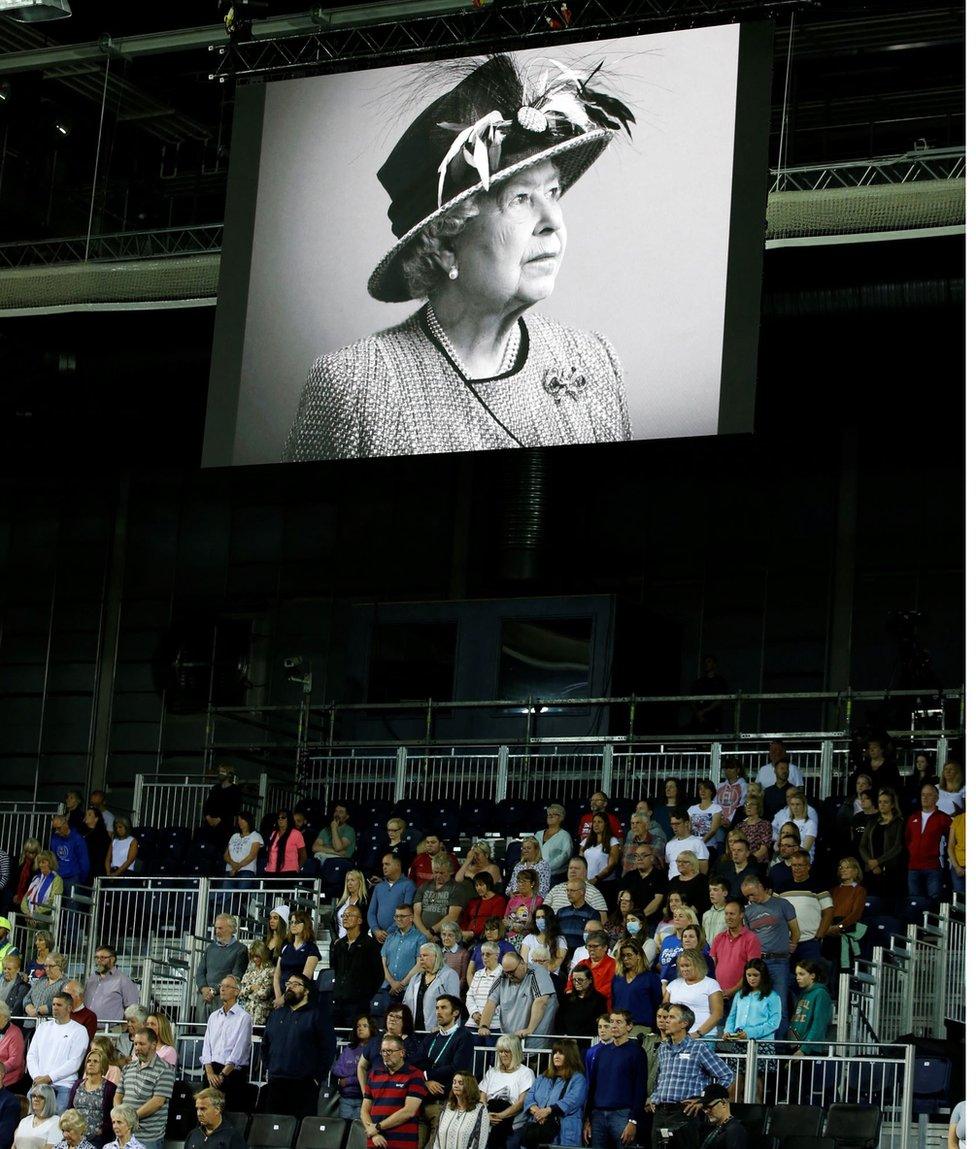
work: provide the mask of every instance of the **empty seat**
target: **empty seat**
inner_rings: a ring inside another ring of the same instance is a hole
[[[766,1119],[766,1106],[756,1103],[743,1103],[733,1102],[730,1107],[733,1116],[740,1121],[748,1133],[757,1135],[762,1133]]]
[[[345,1149],[366,1149],[366,1142],[365,1131],[361,1123],[356,1121],[351,1123],[349,1127]]]
[[[235,1111],[225,1111],[223,1117],[231,1125],[239,1131],[245,1138],[249,1117],[247,1113]]]
[[[927,1137],[929,1116],[934,1113],[951,1108],[949,1093],[952,1073],[952,1062],[945,1058],[930,1056],[920,1056],[916,1052],[912,1100],[912,1114],[918,1118],[920,1140],[924,1144]]]
[[[256,1114],[252,1117],[247,1140],[250,1149],[290,1149],[297,1124],[295,1117],[279,1114]]]
[[[837,1149],[837,1144],[832,1136],[817,1136],[801,1134],[795,1134],[783,1138],[779,1143],[779,1149]]]
[[[303,1120],[296,1144],[296,1149],[341,1149],[346,1135],[346,1120],[336,1117],[316,1117],[310,1116]]]
[[[825,1135],[834,1139],[838,1149],[873,1149],[877,1146],[881,1128],[881,1109],[874,1105],[859,1105],[835,1103],[828,1110]]]
[[[793,1104],[778,1104],[767,1109],[767,1122],[765,1132],[769,1135],[781,1140],[799,1130],[805,1130],[808,1135],[818,1136],[823,1132],[824,1112],[820,1106]]]

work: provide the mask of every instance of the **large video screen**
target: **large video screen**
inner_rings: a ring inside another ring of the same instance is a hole
[[[771,31],[768,24],[728,25],[594,42],[556,43],[509,55],[421,62],[245,86],[238,92],[203,462],[209,467],[698,436],[752,430],[765,203]]]

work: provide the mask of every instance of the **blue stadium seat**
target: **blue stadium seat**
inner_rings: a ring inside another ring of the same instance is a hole
[[[490,799],[476,799],[463,804],[460,813],[460,830],[463,834],[471,836],[478,836],[484,833],[486,827],[494,828],[498,826],[496,814],[496,803]]]
[[[912,1115],[918,1119],[919,1127],[919,1142],[926,1145],[928,1121],[931,1114],[951,1109],[951,1101],[949,1092],[952,1072],[952,1062],[945,1058],[930,1056],[920,1056],[916,1053],[912,1099]]]
[[[828,1110],[825,1132],[825,1136],[833,1138],[838,1149],[873,1149],[877,1146],[881,1128],[881,1109],[875,1105],[861,1105],[841,1103],[833,1103]]]

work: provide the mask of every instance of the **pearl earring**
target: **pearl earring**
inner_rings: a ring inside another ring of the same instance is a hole
[[[457,280],[459,276],[459,271],[456,266],[452,266],[448,273],[448,278],[452,280]]]

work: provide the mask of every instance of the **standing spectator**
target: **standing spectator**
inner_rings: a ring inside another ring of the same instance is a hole
[[[250,961],[241,980],[240,1004],[251,1016],[254,1025],[264,1026],[274,1002],[274,969],[269,949],[263,941],[258,940],[251,943],[248,949]]]
[[[67,980],[65,974],[66,960],[62,954],[50,953],[44,961],[44,976],[34,979],[24,1001],[25,1012],[29,1016],[43,1019],[53,1016],[53,1002],[55,996],[63,991]]]
[[[935,756],[931,753],[926,751],[918,751],[914,757],[912,774],[907,778],[903,779],[902,791],[904,800],[903,808],[907,813],[919,808],[921,786],[927,783],[938,785],[938,774],[936,768]]]
[[[507,901],[505,897],[495,892],[490,873],[484,871],[475,875],[474,884],[476,897],[469,900],[461,916],[460,922],[463,941],[468,942],[477,942],[483,938],[488,920],[496,918],[504,918]]]
[[[533,1144],[581,1145],[582,1141],[582,1120],[588,1089],[578,1046],[573,1040],[556,1039],[552,1042],[549,1060],[546,1070],[535,1078],[524,1103],[529,1125],[535,1124],[541,1127],[533,1139]]]
[[[789,784],[799,787],[803,785],[803,777],[798,767],[790,762],[783,742],[778,739],[774,739],[769,742],[768,761],[758,771],[756,781],[765,789],[774,785],[777,778],[777,772],[776,767],[782,762],[785,766]],[[767,810],[767,817],[771,816]]]
[[[710,779],[701,779],[698,784],[698,803],[689,807],[689,814],[693,835],[700,837],[709,849],[714,852],[722,845],[725,836],[722,807],[716,802],[716,788]]]
[[[12,1013],[18,1015],[23,1013],[22,1005],[29,988],[28,978],[21,973],[22,958],[16,951],[8,952],[2,960],[2,978],[0,978],[0,1001],[9,1005]]]
[[[458,977],[454,970],[444,964],[443,951],[435,943],[427,942],[420,946],[418,953],[418,972],[412,976],[404,994],[404,1004],[409,1008],[417,1026],[431,1032],[437,1027],[437,1002],[446,997],[457,998],[460,992],[460,985]]]
[[[780,997],[774,991],[766,963],[757,958],[746,962],[743,972],[741,989],[734,995],[724,1027],[723,1039],[734,1041],[756,1040],[761,1043],[758,1050],[762,1055],[771,1056],[775,1053],[774,1037],[782,1021],[782,1005]],[[762,1097],[761,1085],[757,1093]]]
[[[638,1121],[644,1109],[647,1075],[647,1057],[640,1042],[631,1040],[628,1030],[629,1014],[616,1010],[610,1013],[611,1043],[600,1047],[591,1064],[585,1110],[583,1140],[595,1149],[614,1149],[618,1146],[631,1144],[635,1139]]]
[[[175,1037],[172,1026],[167,1016],[161,1009],[146,1018],[145,1027],[153,1032],[157,1038],[156,1055],[172,1066],[178,1072],[178,1056],[175,1044]]]
[[[861,837],[858,851],[865,867],[865,885],[880,896],[894,896],[902,892],[905,886],[904,866],[905,826],[896,791],[884,787],[878,794],[878,813],[869,820]]]
[[[535,1077],[533,1071],[524,1065],[522,1046],[517,1036],[502,1034],[496,1041],[495,1065],[487,1069],[479,1084],[481,1102],[488,1109],[490,1130],[488,1141],[488,1149],[504,1149],[508,1143],[518,1144],[522,1128],[527,1120],[524,1104]]]
[[[498,944],[499,958],[506,953],[517,952],[514,947],[504,936],[505,923],[503,918],[490,918],[485,923],[485,943],[479,943],[473,946],[469,951],[470,958],[467,971],[466,982],[470,985],[475,973],[483,967],[482,946],[489,941]]]
[[[536,908],[534,915],[534,931],[524,938],[520,951],[522,957],[529,962],[537,962],[546,966],[555,978],[564,961],[569,948],[565,938],[559,932],[556,916],[550,907],[543,904]]]
[[[194,1093],[194,1100],[198,1127],[192,1130],[185,1141],[185,1149],[247,1149],[246,1142],[238,1129],[229,1122],[224,1121],[223,1114],[227,1102],[220,1089],[206,1088]]]
[[[708,975],[705,957],[698,950],[683,950],[679,955],[676,962],[678,976],[664,986],[664,999],[669,1005],[682,1004],[691,1009],[694,1015],[694,1028],[689,1036],[702,1038],[709,1034],[714,1038],[719,1032],[724,1014],[724,1001],[719,983]]]
[[[543,901],[558,914],[561,909],[570,903],[569,892],[569,883],[575,880],[581,882],[585,889],[584,901],[596,911],[602,923],[606,921],[607,905],[605,897],[598,887],[587,880],[587,863],[583,857],[573,857],[568,864],[566,881],[551,888]]]
[[[95,971],[86,981],[84,993],[84,1003],[97,1017],[99,1024],[121,1022],[128,1006],[138,1004],[140,996],[138,988],[127,975],[118,970],[116,950],[112,946],[103,944],[98,947],[95,953]]]
[[[653,867],[660,870],[663,866],[666,838],[660,827],[647,810],[635,810],[630,817],[630,827],[625,838],[622,851],[622,872],[625,876],[637,867],[637,853],[643,849],[650,849]]]
[[[612,1004],[612,991],[613,981],[617,973],[617,963],[609,953],[609,939],[603,930],[597,929],[591,931],[586,939],[585,946],[588,955],[579,962],[571,961],[571,969],[575,971],[581,967],[590,969],[593,975],[596,991],[607,1000],[609,1008]],[[566,993],[571,989],[571,974],[566,983]]]
[[[743,894],[750,901],[745,910],[746,925],[758,935],[763,951],[761,955],[767,966],[775,989],[781,1000],[783,1021],[777,1034],[777,1040],[782,1037],[788,1015],[789,973],[789,959],[799,940],[799,926],[796,920],[796,911],[790,902],[771,893],[766,880],[758,875],[752,875],[743,882]]]
[[[125,1030],[117,1036],[117,1047],[126,1064],[134,1055],[134,1037],[136,1032],[145,1026],[149,1015],[148,1009],[140,1004],[136,1004],[126,1008],[124,1012]]]
[[[793,856],[800,848],[799,836],[792,823],[787,822],[780,833],[775,856],[777,860],[770,867],[768,873],[768,880],[771,887],[776,893],[780,893],[792,882],[792,873],[790,867],[790,861]],[[742,883],[740,879],[740,888]]]
[[[459,1023],[463,1004],[455,995],[440,995],[435,1005],[436,1029],[425,1038],[414,1063],[426,1081],[427,1096],[423,1105],[421,1122],[432,1134],[435,1130],[442,1106],[456,1072],[471,1072],[474,1059],[474,1043],[472,1035]],[[425,1146],[428,1137],[422,1136],[419,1143]]]
[[[244,1111],[248,1106],[248,1082],[251,1060],[252,1017],[239,1005],[240,983],[236,976],[228,974],[223,977],[219,985],[220,1007],[209,1016],[203,1042],[201,1064],[209,1085],[223,1092],[232,1111]]]
[[[130,876],[134,874],[139,848],[138,843],[132,833],[131,824],[128,818],[118,815],[113,823],[113,834],[104,864],[105,874],[110,877]]]
[[[0,912],[7,909],[13,893],[13,885],[10,856],[5,849],[0,848]]]
[[[288,927],[290,915],[289,907],[284,904],[279,904],[269,913],[267,930],[265,941],[271,956],[272,963],[276,964],[284,947],[289,943]]]
[[[597,811],[592,814],[589,832],[583,840],[581,852],[587,864],[587,879],[598,885],[602,882],[608,882],[616,876],[620,862],[621,848],[620,831],[616,836],[612,831],[608,813]]]
[[[419,1054],[421,1046],[420,1040],[414,1031],[413,1022],[410,1012],[403,1004],[390,1006],[386,1012],[382,1032],[372,1037],[362,1050],[357,1069],[362,1091],[365,1091],[367,1075],[370,1070],[382,1069],[383,1065],[381,1053],[382,1036],[386,1035],[395,1036],[403,1041],[405,1060],[412,1065]]]
[[[226,875],[233,878],[255,878],[257,874],[257,858],[264,843],[262,837],[255,828],[253,815],[246,811],[241,811],[235,815],[235,830],[231,835],[223,856],[226,864]]]
[[[674,830],[671,820],[672,816],[679,810],[685,808],[686,801],[682,782],[678,778],[671,777],[665,779],[663,787],[664,799],[655,805],[652,816],[664,833],[666,842],[673,838]]]
[[[226,835],[230,836],[234,829],[237,816],[243,810],[243,794],[241,788],[237,783],[235,769],[230,763],[222,762],[217,765],[217,779],[205,799],[203,813],[218,817]],[[253,819],[250,824],[253,829]]]
[[[139,1121],[140,1140],[146,1149],[162,1149],[169,1109],[175,1083],[174,1068],[156,1055],[157,1037],[151,1030],[140,1028],[133,1036],[133,1059],[124,1067],[117,1095],[117,1106],[127,1106],[133,1108]]]
[[[611,985],[611,995],[614,1009],[629,1012],[635,1029],[639,1032],[650,1032],[653,1026],[654,1015],[662,999],[661,981],[657,973],[650,969],[642,947],[634,941],[624,941],[620,946],[616,960],[616,972]]]
[[[274,876],[297,875],[307,860],[307,852],[304,839],[300,831],[296,828],[291,810],[278,810],[274,831],[269,838],[265,873]]]
[[[0,1062],[5,1074],[5,1082],[7,1086],[12,1086],[22,1079],[26,1067],[24,1034],[18,1025],[12,1024],[10,1007],[4,1002],[0,1002]]]
[[[901,782],[899,770],[890,743],[887,739],[873,736],[868,739],[866,748],[867,757],[861,768],[872,778],[872,787],[876,790],[883,786],[899,788]]]
[[[368,1014],[362,1014],[355,1019],[350,1038],[350,1042],[341,1048],[330,1070],[330,1076],[336,1080],[339,1090],[338,1116],[345,1120],[354,1121],[359,1115],[364,1095],[358,1071],[359,1063],[367,1046],[377,1033],[376,1024]]]
[[[106,857],[111,847],[112,837],[99,813],[93,808],[89,807],[84,813],[82,826],[79,831],[84,841],[88,862],[88,873],[93,878],[104,873]]]
[[[716,935],[727,927],[724,911],[729,894],[729,883],[723,878],[711,876],[708,883],[710,907],[702,916],[701,925],[705,939],[711,947]]]
[[[952,888],[956,893],[965,893],[965,810],[961,810],[952,819],[948,842],[947,853],[950,869],[950,877]]]
[[[381,865],[383,878],[373,888],[367,914],[368,925],[373,937],[381,946],[386,942],[388,934],[394,927],[394,919],[396,908],[404,904],[412,905],[416,892],[416,888],[411,880],[403,874],[401,859],[395,852],[389,851],[383,855]]]
[[[926,897],[933,901],[940,896],[942,885],[942,857],[951,827],[951,819],[943,812],[937,808],[938,794],[936,787],[930,784],[924,784],[920,792],[921,809],[909,815],[906,826],[906,847],[908,858],[908,893],[914,897]]]
[[[674,861],[677,871],[676,876],[670,879],[667,887],[669,893],[675,892],[679,893],[684,904],[694,907],[698,915],[702,915],[710,905],[706,872],[701,870],[699,856],[694,849],[683,849],[678,852]],[[679,840],[676,836],[668,846]]]
[[[29,1108],[28,1114],[21,1120],[14,1133],[13,1149],[51,1149],[60,1142],[61,1136],[55,1091],[47,1084],[35,1084],[27,1093]]]
[[[304,910],[297,910],[289,917],[288,928],[291,940],[282,950],[274,971],[275,1007],[281,1006],[284,1000],[283,988],[291,975],[297,973],[311,980],[321,958],[321,954],[315,941],[314,925],[310,914]]]
[[[821,954],[821,942],[832,924],[834,913],[833,901],[829,892],[821,881],[814,880],[811,875],[810,856],[805,850],[798,850],[789,861],[793,879],[788,887],[780,895],[792,904],[796,913],[799,930],[799,939],[793,954],[793,965],[801,958],[818,958]]]
[[[345,927],[343,923],[343,919],[346,908],[354,906],[360,910],[363,923],[366,923],[370,891],[362,871],[355,869],[350,869],[345,873],[344,882],[344,892],[341,899],[337,896],[330,923],[332,933],[341,940],[345,935]]]
[[[861,867],[856,858],[848,857],[840,860],[837,866],[838,884],[831,889],[833,912],[831,923],[822,941],[822,951],[825,958],[831,962],[834,968],[849,970],[851,966],[851,941],[863,936],[866,927],[860,923],[866,904],[866,894]]]
[[[657,914],[665,898],[667,887],[662,866],[657,865],[657,856],[649,841],[642,841],[637,844],[633,854],[634,868],[624,874],[621,884],[621,889],[629,891],[634,901],[635,908],[645,917],[650,918]]]
[[[724,1001],[728,1003],[742,987],[744,969],[748,961],[760,958],[762,948],[758,935],[746,926],[743,903],[736,899],[729,899],[725,908],[726,929],[717,934],[711,946],[711,955],[715,964],[715,979],[720,985]]]
[[[438,1123],[434,1149],[486,1149],[490,1129],[488,1109],[481,1103],[477,1079],[471,1074],[462,1072],[454,1075],[448,1097]]]
[[[501,976],[499,948],[496,942],[485,942],[482,946],[483,968],[475,973],[466,995],[465,1004],[469,1016],[465,1024],[472,1029],[476,1029],[480,1023],[483,1009],[489,992],[494,984]],[[497,1014],[492,1020],[492,1029],[497,1032],[500,1028]]]
[[[99,788],[91,792],[89,798],[89,806],[95,809],[104,822],[107,831],[111,834],[113,830],[115,818],[111,811],[105,805],[106,797],[105,792]]]
[[[966,790],[962,766],[956,760],[950,759],[946,761],[938,788],[939,794],[937,805],[940,810],[951,818],[964,808]]]
[[[83,797],[80,791],[72,789],[67,791],[63,802],[65,815],[71,828],[81,833],[84,822],[85,807],[83,801]]]
[[[724,759],[722,766],[724,779],[717,788],[715,799],[721,810],[724,828],[729,829],[736,810],[744,806],[747,795],[747,785],[739,759],[732,757]]]
[[[394,912],[392,925],[381,948],[381,959],[386,987],[390,990],[391,1000],[400,1001],[411,977],[416,973],[419,950],[424,943],[424,935],[415,927],[412,906],[405,903],[398,906]]]
[[[701,838],[692,834],[690,818],[686,809],[680,807],[671,814],[671,824],[673,835],[666,845],[665,855],[668,866],[668,880],[678,877],[679,871],[677,863],[678,856],[684,851],[691,851],[697,860],[699,871],[703,874],[707,873],[709,862],[709,851]]]
[[[4,1062],[0,1061],[0,1149],[10,1149],[14,1141],[15,1132],[20,1121],[21,1105],[21,1100],[19,1096],[15,1096],[7,1087]]]
[[[793,1056],[820,1055],[824,1052],[820,1046],[827,1038],[827,1034],[833,1015],[833,1004],[824,983],[825,977],[823,967],[819,961],[812,959],[803,959],[796,964],[795,978],[799,991],[787,1033],[787,1039],[797,1044],[793,1051]]]
[[[63,882],[57,871],[57,859],[51,851],[40,850],[36,856],[36,871],[31,879],[20,905],[21,912],[26,916],[40,919],[49,918],[53,911],[54,899],[62,894],[64,890]]]
[[[441,944],[445,965],[454,970],[459,979],[459,984],[464,982],[469,961],[468,950],[462,945],[460,927],[455,923],[445,923],[441,930]]]
[[[214,918],[214,940],[206,947],[198,965],[195,978],[198,993],[208,1006],[216,1006],[219,984],[226,974],[232,974],[238,980],[242,977],[248,963],[248,949],[237,939],[238,921],[233,915],[221,913]]]
[[[590,812],[582,815],[579,821],[577,831],[577,841],[582,843],[589,837],[592,827],[593,816],[598,813],[606,815],[610,834],[622,840],[623,835],[622,828],[618,818],[608,808],[609,800],[607,795],[601,791],[595,791],[591,797],[590,802]]]
[[[341,1026],[353,1024],[357,1015],[369,1013],[371,999],[382,985],[384,974],[379,945],[364,929],[364,915],[359,906],[354,904],[346,906],[342,923],[346,934],[333,945],[331,956],[335,977],[333,993],[333,1014],[335,1023]]]
[[[82,1025],[88,1033],[90,1042],[94,1037],[99,1022],[94,1012],[85,1006],[82,986],[75,978],[65,982],[64,991],[72,998],[72,1006],[71,1019]]]
[[[532,836],[527,836],[522,839],[521,845],[520,860],[514,867],[505,891],[510,896],[516,892],[519,873],[530,869],[536,873],[538,881],[537,892],[543,899],[551,887],[551,870],[549,864],[543,860],[541,848],[536,838]]]
[[[783,811],[787,805],[788,791],[793,788],[794,784],[791,780],[793,776],[793,769],[787,761],[779,759],[773,768],[772,780],[769,785],[763,787],[763,812],[764,818],[772,823],[773,819]]]
[[[564,995],[557,1012],[554,1027],[555,1031],[579,1037],[592,1037],[598,1035],[598,1024],[600,1017],[605,1015],[608,1007],[607,998],[596,991],[591,968],[580,965],[571,971],[569,978],[570,991]]]
[[[93,1045],[86,1055],[80,1076],[71,1089],[68,1100],[69,1107],[78,1111],[86,1119],[88,1138],[98,1149],[111,1139],[111,1115],[117,1086],[106,1078],[109,1067],[108,1057],[103,1049]]]
[[[57,860],[57,870],[61,878],[66,893],[70,894],[73,885],[85,883],[89,876],[88,855],[84,839],[78,831],[72,828],[67,815],[59,813],[52,818],[52,831],[49,848]]]
[[[661,1144],[663,1130],[670,1130],[672,1135],[687,1125],[693,1125],[701,1106],[700,1099],[705,1087],[713,1081],[728,1088],[734,1077],[731,1068],[715,1054],[710,1043],[691,1038],[689,1032],[696,1019],[691,1009],[682,1004],[671,1004],[668,1010],[668,1034],[670,1042],[659,1045],[657,1080],[650,1098],[653,1115],[653,1145]]]
[[[761,865],[750,855],[748,843],[737,829],[729,835],[727,853],[715,868],[714,875],[726,881],[730,897],[737,899],[741,896],[741,883],[743,878],[750,874],[761,872]]]
[[[523,941],[531,930],[535,912],[543,903],[538,887],[538,876],[534,870],[526,868],[520,871],[516,881],[516,893],[511,896],[506,904],[505,919],[507,928],[506,936],[515,949],[520,949]]]
[[[26,1065],[34,1085],[49,1085],[54,1089],[59,1113],[66,1108],[70,1089],[75,1080],[89,1043],[87,1031],[70,1017],[72,1003],[69,995],[59,992],[52,1000],[53,1021],[37,1027],[27,1053]]]
[[[676,936],[680,941],[680,948],[671,951],[668,960],[661,960],[660,969],[662,985],[674,980],[677,975],[677,961],[681,954],[693,950],[697,951],[705,960],[707,976],[714,977],[714,963],[710,955],[709,947],[705,940],[703,932],[699,924],[690,922],[682,927]]]
[[[371,1149],[419,1149],[419,1115],[428,1095],[429,1081],[425,1083],[424,1074],[406,1063],[402,1039],[386,1034],[381,1043],[381,1054],[385,1068],[369,1072],[360,1113],[361,1120]]]
[[[452,869],[448,856],[442,853],[435,856],[432,861],[432,879],[421,886],[414,900],[414,923],[428,940],[435,940],[444,921],[457,922],[468,900],[464,885],[451,877]]]
[[[548,864],[552,875],[563,874],[574,851],[572,839],[567,830],[563,828],[566,812],[564,807],[557,803],[551,803],[546,810],[546,829],[536,832],[535,836],[540,845],[542,857]]]
[[[802,790],[797,789],[787,795],[787,807],[780,811],[772,820],[772,830],[776,834],[787,821],[792,821],[797,829],[800,840],[801,848],[809,852],[812,859],[818,832],[819,820],[816,811],[809,807],[805,794]]]
[[[312,987],[311,979],[299,973],[292,973],[285,979],[282,1007],[274,1010],[269,1017],[262,1040],[262,1059],[268,1075],[268,1094],[266,1107],[269,1112],[289,1114],[299,1119],[314,1113],[317,1108],[319,1083],[326,1071],[325,1063],[328,1048],[333,1038],[332,1032],[324,1029],[316,1012],[309,1000]]]
[[[37,838],[29,838],[24,841],[18,864],[19,867],[16,886],[11,904],[18,907],[26,895],[30,883],[33,877],[37,855],[41,850],[41,844]]]
[[[506,954],[502,959],[502,978],[491,988],[483,1011],[478,1033],[486,1037],[490,1031],[491,1020],[497,1008],[502,1032],[512,1034],[522,1038],[527,1048],[537,1046],[541,1038],[551,1033],[557,1005],[555,988],[547,969],[540,965],[529,965],[518,954]]]
[[[749,851],[757,861],[766,864],[770,859],[773,838],[771,823],[763,817],[763,801],[761,796],[747,794],[743,807],[744,816],[735,826],[736,831],[744,837],[749,847]]]

